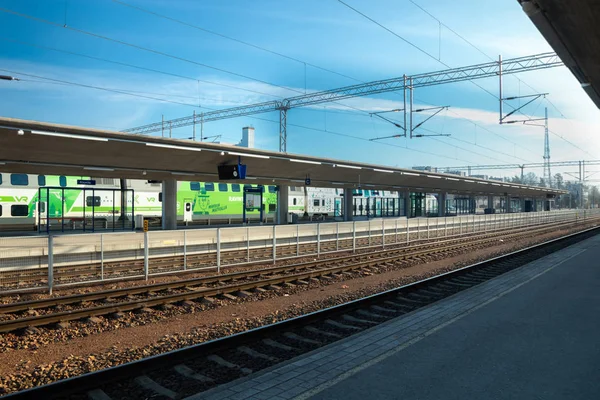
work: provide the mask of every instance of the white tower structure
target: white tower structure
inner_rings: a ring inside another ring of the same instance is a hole
[[[243,147],[250,148],[254,148],[255,144],[255,129],[252,127],[243,127],[242,130],[242,138],[238,146]]]

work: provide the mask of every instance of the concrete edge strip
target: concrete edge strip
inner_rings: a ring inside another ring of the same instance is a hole
[[[494,296],[486,301],[437,326],[392,350],[378,356],[332,379],[293,398],[293,400],[305,400],[325,390],[350,377],[367,368],[380,362],[405,349],[451,324],[476,311],[532,281],[586,251],[586,247],[542,271],[523,282]]]

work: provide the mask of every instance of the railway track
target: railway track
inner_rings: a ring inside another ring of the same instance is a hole
[[[181,399],[268,367],[401,316],[493,278],[563,248],[597,234],[600,228],[589,229],[440,275],[371,296],[295,318],[152,357],[57,382],[10,395],[6,399],[29,399],[52,398],[79,399],[115,399],[136,398]]]
[[[125,288],[0,305],[0,332],[8,332],[31,327],[35,327],[94,317],[139,310],[148,310],[153,307],[202,299],[210,303],[214,297],[223,296],[231,298],[252,296],[251,292],[278,289],[282,286],[306,285],[312,280],[326,280],[333,276],[361,271],[371,272],[381,267],[395,266],[399,262],[431,259],[431,257],[448,257],[467,250],[497,244],[498,240],[497,235],[464,242],[432,243],[422,246],[413,246],[388,249],[327,259],[314,260],[295,264],[221,274],[171,282]],[[530,229],[502,236],[506,240],[513,240],[550,230],[555,228],[545,226],[534,230]]]
[[[144,275],[144,259],[138,259],[113,262],[93,263],[69,266],[59,266],[54,268],[54,284],[84,283],[87,281],[97,279],[101,276],[108,280],[132,278]],[[201,254],[190,254],[185,257],[181,255],[158,257],[151,258],[149,264],[149,274],[161,274],[191,272],[198,272],[198,270],[215,268],[216,262],[216,253],[203,253]],[[14,271],[0,272],[0,281],[4,290],[13,290],[23,287],[46,286],[47,270],[42,268]],[[221,263],[222,267],[244,264],[248,266],[267,263],[272,256],[272,247],[245,250],[221,251]],[[317,245],[313,243],[301,243],[297,245],[278,245],[276,257],[280,260],[305,257],[317,254]],[[351,251],[353,247],[352,239],[341,239],[338,244],[334,241],[321,243],[320,253],[329,253]],[[357,251],[369,251],[384,244],[379,236],[371,238],[356,238]],[[449,240],[442,236],[423,239],[415,233],[411,233],[411,240],[426,244],[441,240]],[[406,233],[399,233],[403,240],[394,237],[396,243],[388,243],[386,247],[404,246]],[[503,229],[482,235],[486,237],[493,235],[502,235],[511,229]],[[473,233],[466,233],[461,236],[454,236],[452,240],[469,240]],[[543,225],[549,227],[563,226],[565,222]],[[529,227],[513,229],[512,231],[520,231],[532,229]]]

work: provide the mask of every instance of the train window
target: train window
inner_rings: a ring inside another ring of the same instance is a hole
[[[44,202],[38,202],[38,211],[41,215],[42,214],[46,212],[46,203]]]
[[[2,183],[2,174],[0,174],[0,186]]]
[[[276,210],[276,204],[269,204],[269,212],[275,212]]]
[[[249,189],[253,188],[252,187],[252,185],[248,184],[246,184],[243,186],[244,190]]]
[[[99,207],[101,204],[101,198],[98,196],[87,196],[86,199],[86,206],[91,207]]]
[[[293,198],[293,205],[297,205],[297,199],[295,198]]]
[[[276,193],[277,189],[276,186],[268,186],[268,189],[269,193]]]
[[[16,186],[27,186],[28,184],[28,175],[26,174],[11,174],[11,185]]]
[[[296,187],[294,186],[290,186],[289,189],[291,191],[296,191]],[[1,184],[1,180],[0,182]]]
[[[2,205],[0,205],[0,216],[2,216]]]
[[[260,190],[261,188],[262,193],[265,193],[265,186],[261,185],[259,185]]]
[[[11,216],[15,217],[27,216],[28,214],[28,206],[26,205],[11,205]]]
[[[205,183],[204,186],[206,191],[214,191],[214,183]]]
[[[323,198],[321,201],[321,206],[325,206],[325,201]]]
[[[227,192],[228,190],[227,184],[225,183],[220,183],[219,182],[218,187],[219,192]]]
[[[62,187],[66,187],[67,185],[67,178],[64,176],[60,176],[59,179],[59,185]]]
[[[195,191],[200,191],[200,183],[198,182],[190,182],[190,190]]]
[[[38,175],[38,186],[45,186],[46,184],[46,179],[45,175]]]
[[[313,205],[315,206],[319,206],[320,203],[318,199],[314,199],[313,201]]]
[[[238,184],[231,184],[232,193],[233,192],[240,192],[240,185]]]
[[[159,192],[158,197],[158,201],[161,202],[163,201],[163,196],[162,192]]]
[[[369,196],[370,193],[369,190],[364,190],[364,194],[365,196]]]

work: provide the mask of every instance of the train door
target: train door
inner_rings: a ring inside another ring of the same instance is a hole
[[[342,216],[342,198],[335,197],[337,198],[334,199],[334,216],[337,217]]]
[[[411,193],[411,210],[410,217],[420,217],[424,216],[424,212],[426,207],[424,203],[425,203],[426,197],[424,193]]]
[[[184,202],[184,222],[192,222],[193,218],[193,207],[192,200],[190,199],[185,199]]]
[[[36,215],[35,214],[34,217],[35,224],[39,226],[39,225],[46,224],[47,216],[48,218],[47,211],[47,201],[38,201],[37,204],[36,211],[35,209]]]

